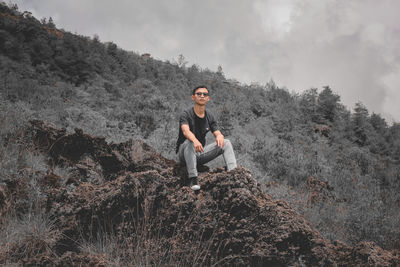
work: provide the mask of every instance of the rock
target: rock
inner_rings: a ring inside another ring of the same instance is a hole
[[[249,171],[241,167],[229,172],[219,169],[199,173],[199,180],[202,189],[197,195],[184,185],[186,174],[184,169],[173,161],[166,159],[142,141],[134,140],[118,144],[108,144],[103,139],[82,133],[67,134],[44,123],[35,121],[32,130],[38,148],[50,155],[56,164],[75,166],[86,173],[100,171],[95,166],[101,166],[106,179],[102,182],[92,183],[87,180],[77,179],[70,182],[76,187],[60,186],[49,188],[46,209],[50,216],[57,219],[57,227],[62,234],[53,249],[59,256],[58,262],[63,265],[110,266],[109,258],[97,258],[82,251],[78,240],[86,240],[103,233],[113,233],[126,249],[122,252],[125,258],[132,258],[138,246],[142,233],[148,245],[157,237],[157,241],[152,248],[152,257],[163,259],[168,255],[174,255],[183,264],[188,252],[199,249],[203,265],[239,266],[400,266],[400,259],[398,251],[385,251],[372,243],[363,242],[353,247],[339,242],[331,243],[322,237],[318,231],[284,201],[276,200],[264,193]],[[42,254],[29,262],[41,265],[49,255]],[[81,164],[84,158],[90,158],[90,164]],[[323,189],[329,192],[329,187],[323,184]]]

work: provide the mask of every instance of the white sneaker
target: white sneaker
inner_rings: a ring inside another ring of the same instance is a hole
[[[200,190],[200,185],[199,185],[197,177],[191,177],[190,180],[190,188],[195,191]]]

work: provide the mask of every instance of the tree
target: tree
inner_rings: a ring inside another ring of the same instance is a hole
[[[369,113],[366,107],[360,102],[358,102],[355,106],[352,121],[354,136],[354,142],[361,146],[367,145],[369,141],[370,136],[373,130],[368,118],[369,114]]]
[[[268,90],[277,89],[278,87],[273,79],[271,78],[265,85],[264,87],[266,91],[267,90],[268,92]]]
[[[318,99],[317,112],[321,117],[323,121],[321,122],[332,122],[334,121],[337,110],[338,105],[340,101],[340,96],[336,94],[334,94],[329,86],[325,86],[323,87],[323,91],[319,94]]]
[[[178,57],[178,66],[181,68],[185,68],[187,63],[188,63],[185,59],[185,58],[181,53]]]
[[[107,45],[107,53],[113,57],[115,57],[117,54],[117,45],[112,42],[108,42]]]
[[[190,83],[190,86],[193,87],[198,85],[202,83],[201,71],[198,65],[193,64],[190,68],[189,66],[186,76],[187,78]]]
[[[224,105],[220,114],[219,120],[219,124],[222,131],[224,135],[228,136],[230,135],[232,130],[233,130],[233,125],[231,119],[232,121],[232,115],[229,109]]]
[[[221,65],[218,65],[217,71],[217,75],[221,77],[222,78],[224,78],[224,75],[223,70]]]
[[[383,135],[386,133],[388,126],[384,118],[382,118],[379,114],[373,113],[372,113],[370,117],[370,122],[373,127],[379,134]]]
[[[53,17],[49,17],[49,19],[47,23],[47,26],[51,28],[55,28],[56,26],[52,18]]]
[[[394,123],[389,129],[387,138],[388,144],[390,148],[390,153],[393,159],[395,159],[398,163],[400,160],[400,123]]]
[[[312,88],[308,90],[304,91],[300,97],[299,106],[300,104],[300,109],[302,112],[304,116],[306,121],[310,120],[314,122],[319,122],[318,116],[317,113],[317,101],[318,95],[317,88]]]
[[[370,136],[370,142],[371,144],[370,151],[374,153],[383,154],[387,154],[387,143],[385,139],[387,135],[388,131],[388,127],[386,121],[378,114],[372,113],[372,114],[369,119],[370,124],[372,125],[373,131]]]
[[[19,9],[18,5],[15,3],[10,3],[10,8],[14,11],[18,11]]]
[[[100,42],[100,38],[98,34],[94,34],[92,39],[95,44],[99,44]]]

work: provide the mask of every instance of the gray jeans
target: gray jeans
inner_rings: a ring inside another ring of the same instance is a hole
[[[198,177],[197,164],[204,164],[214,159],[222,154],[228,171],[236,168],[237,166],[236,160],[231,142],[227,139],[224,140],[224,145],[221,149],[215,142],[204,147],[204,152],[196,152],[193,144],[190,140],[186,139],[185,142],[180,145],[178,153],[179,159],[182,164],[186,164],[188,173],[188,177]]]

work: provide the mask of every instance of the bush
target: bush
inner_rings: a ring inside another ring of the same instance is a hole
[[[53,254],[53,247],[61,234],[57,231],[56,222],[55,222],[40,210],[32,210],[20,218],[13,216],[6,219],[2,224],[0,235],[0,263],[11,262],[18,262],[22,259],[30,258],[42,253]]]

